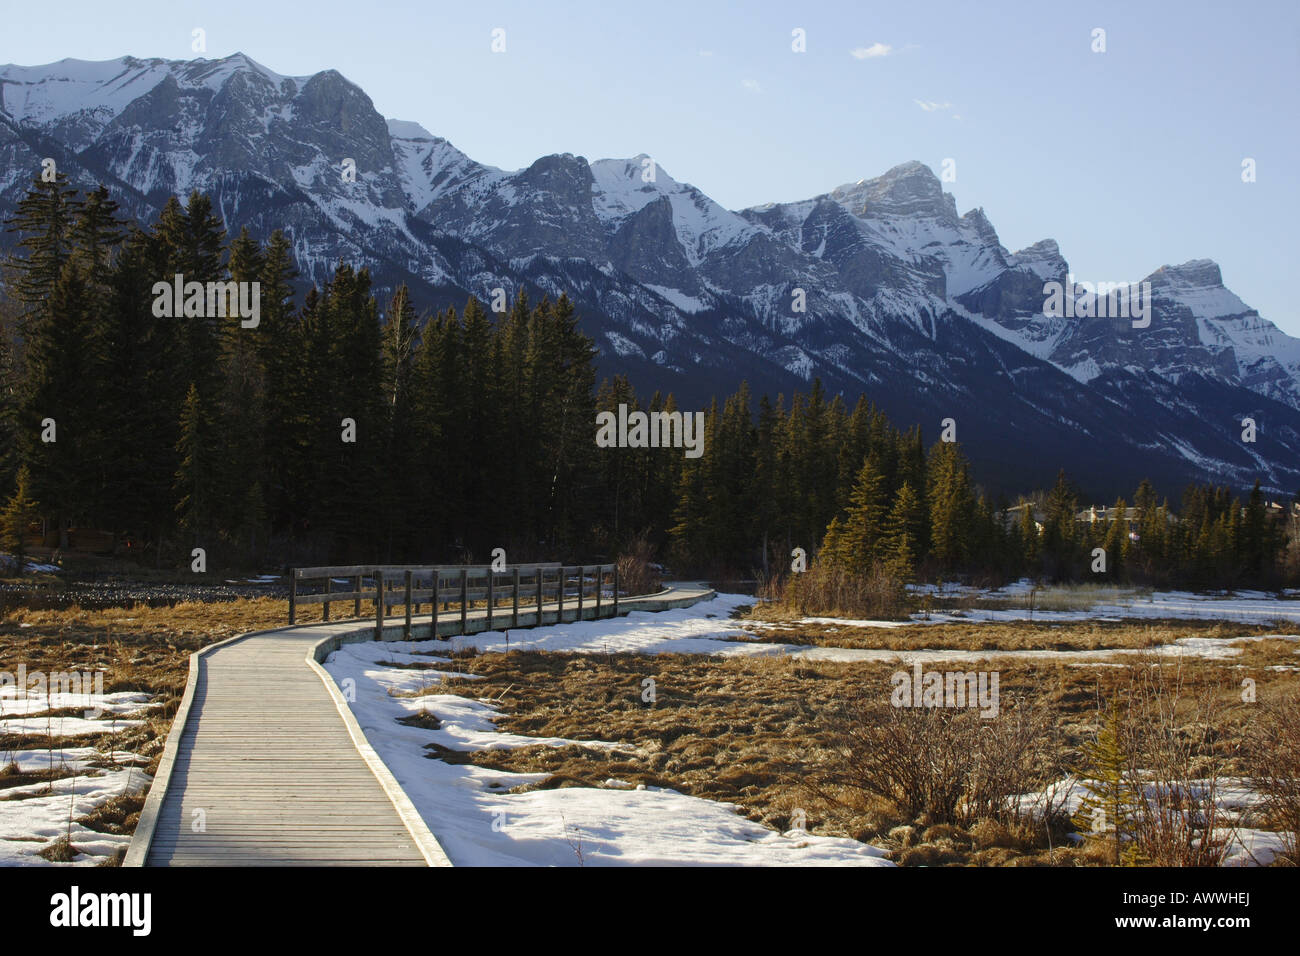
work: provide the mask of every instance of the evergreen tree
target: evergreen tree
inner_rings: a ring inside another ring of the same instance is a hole
[[[111,197],[106,187],[101,186],[73,204],[74,218],[71,231],[72,254],[79,258],[89,283],[100,295],[106,290],[113,253],[125,236],[123,224],[117,217],[119,206]]]
[[[1078,537],[1076,519],[1078,508],[1077,494],[1062,468],[1058,473],[1056,483],[1047,496],[1044,508],[1044,529],[1041,542],[1041,548],[1048,572],[1055,579],[1061,580],[1075,577],[1078,566]]]
[[[1118,498],[1112,509],[1111,519],[1107,525],[1103,547],[1107,556],[1107,572],[1112,579],[1121,581],[1124,577],[1129,543],[1129,533],[1126,515],[1128,506],[1123,498]]]
[[[1076,775],[1085,793],[1072,819],[1076,829],[1089,838],[1108,842],[1112,845],[1114,866],[1137,863],[1136,845],[1126,838],[1131,838],[1136,808],[1141,797],[1128,775],[1128,757],[1123,742],[1123,720],[1119,705],[1115,702],[1103,723],[1095,741],[1086,742],[1081,748],[1082,764]]]
[[[0,515],[0,544],[15,560],[15,575],[20,576],[24,574],[28,552],[27,547],[30,537],[29,526],[39,518],[38,506],[29,493],[30,477],[25,465],[18,470],[16,488]]]
[[[418,472],[418,453],[412,435],[415,425],[413,388],[415,355],[418,336],[417,315],[407,287],[403,284],[396,290],[389,305],[383,337],[383,387],[386,416],[385,429],[387,449],[384,455],[385,495],[384,507],[386,560],[391,562],[395,553],[409,561],[417,543],[406,505],[416,499],[425,484]]]
[[[215,468],[214,460],[219,454],[210,431],[210,417],[203,411],[201,398],[196,385],[191,384],[180,417],[180,439],[177,446],[179,463],[175,478],[177,501],[175,508],[181,529],[189,534],[193,545],[204,546],[206,537],[211,528]]]
[[[76,259],[70,259],[50,294],[48,305],[30,326],[27,359],[26,400],[21,414],[24,461],[30,465],[33,494],[53,513],[60,533],[60,547],[66,548],[68,525],[93,512],[102,492],[96,483],[95,453],[100,446],[97,433],[100,421],[95,344],[98,332],[82,267]]]
[[[925,523],[925,516],[921,501],[909,481],[904,481],[896,496],[885,527],[884,550],[888,568],[894,576],[905,579],[913,573],[921,537]]]
[[[1040,545],[1041,533],[1034,515],[1034,504],[1032,500],[1028,500],[1023,503],[1020,521],[1020,532],[1019,536],[1022,543],[1024,564],[1031,574],[1037,576],[1040,570]]]
[[[13,217],[7,220],[8,232],[18,234],[17,249],[26,250],[24,254],[12,256],[11,265],[18,275],[12,289],[16,298],[27,306],[29,312],[39,312],[62,275],[73,248],[72,227],[73,207],[76,191],[68,188],[66,175],[58,172],[52,181],[46,182],[37,176],[25,197],[19,201]]]
[[[885,477],[872,459],[868,458],[859,471],[850,498],[850,504],[839,539],[837,559],[840,566],[851,573],[862,574],[869,570],[873,562],[882,556],[881,543],[886,531],[885,522],[889,512],[889,500]]]
[[[1261,581],[1265,570],[1266,559],[1271,563],[1272,554],[1268,539],[1267,517],[1263,495],[1260,483],[1257,478],[1247,502],[1241,526],[1240,553],[1240,566],[1248,581],[1256,584]]]
[[[927,466],[928,487],[927,494],[930,510],[930,539],[933,556],[942,568],[951,569],[958,567],[970,557],[971,514],[974,501],[970,486],[968,465],[955,443],[939,442],[933,446]]]

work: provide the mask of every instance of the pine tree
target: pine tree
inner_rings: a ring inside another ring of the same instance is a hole
[[[259,326],[245,329],[241,316],[235,314],[219,320],[217,331],[221,345],[222,392],[215,418],[225,440],[217,477],[219,506],[217,512],[218,523],[245,541],[250,533],[244,499],[253,484],[260,484],[265,419],[264,402],[266,378],[257,341],[261,331],[260,300],[258,306]],[[261,249],[243,228],[229,248],[229,274],[232,281],[239,283],[259,283],[264,264]]]
[[[1041,533],[1034,515],[1034,501],[1026,500],[1021,511],[1019,536],[1022,543],[1024,565],[1031,576],[1038,576],[1040,565],[1040,541]]]
[[[0,515],[0,543],[15,559],[15,574],[20,577],[25,572],[29,526],[39,518],[38,504],[29,495],[30,476],[25,465],[19,468],[15,492],[9,499]]]
[[[279,229],[266,242],[260,279],[261,320],[255,341],[264,378],[262,444],[262,488],[271,523],[295,531],[303,514],[299,496],[309,487],[310,425],[308,418],[307,389],[308,374],[302,361],[308,345],[304,322],[294,309],[293,280],[298,276],[293,264],[291,244]]]
[[[1078,507],[1077,494],[1062,469],[1058,473],[1056,483],[1047,496],[1044,508],[1044,528],[1041,544],[1043,556],[1047,562],[1049,573],[1056,579],[1072,578],[1078,566],[1078,536],[1076,518]]]
[[[70,234],[75,256],[80,259],[90,284],[98,290],[106,289],[113,253],[125,236],[123,224],[117,217],[119,206],[111,197],[106,187],[102,185],[81,199],[72,201],[74,219]]]
[[[383,331],[383,384],[386,419],[385,486],[386,560],[393,561],[394,549],[408,561],[417,539],[405,504],[415,500],[424,484],[417,472],[417,452],[412,436],[415,421],[413,388],[414,364],[418,336],[417,315],[407,287],[403,284],[395,292],[389,306]]]
[[[27,306],[29,313],[39,311],[54,289],[72,252],[72,220],[76,191],[68,188],[66,175],[58,172],[53,181],[46,182],[37,176],[25,197],[19,201],[14,216],[6,221],[8,232],[18,234],[17,248],[26,250],[26,255],[15,255],[10,262],[18,275],[13,287],[16,298]]]
[[[212,440],[209,423],[209,416],[205,414],[197,387],[191,384],[180,417],[180,437],[177,447],[179,463],[175,478],[177,501],[175,508],[181,529],[189,533],[195,545],[202,544],[205,534],[210,531],[213,490],[213,460],[219,453]]]
[[[225,234],[221,221],[213,212],[211,201],[207,196],[193,191],[183,209],[174,196],[169,198],[153,231],[160,245],[164,261],[163,281],[179,274],[185,282],[223,281],[227,275],[222,263]],[[182,390],[195,383],[201,395],[214,396],[219,393],[220,319],[215,316],[206,315],[177,318],[181,346],[177,370]]]
[[[1084,744],[1081,749],[1082,763],[1076,775],[1085,792],[1072,821],[1077,829],[1090,838],[1112,843],[1114,866],[1137,863],[1136,845],[1125,840],[1132,835],[1136,809],[1141,796],[1128,775],[1128,756],[1123,745],[1123,719],[1118,702],[1114,703],[1095,740]]]
[[[850,496],[850,504],[839,539],[838,558],[841,567],[852,573],[863,574],[869,570],[873,562],[881,556],[881,541],[885,533],[885,521],[888,514],[889,501],[885,478],[875,462],[869,457],[859,471]]]
[[[1257,478],[1247,502],[1241,528],[1240,554],[1242,570],[1250,584],[1257,587],[1261,585],[1267,557],[1271,560],[1272,555],[1268,540],[1267,516],[1260,482]]]
[[[178,406],[159,376],[170,382],[165,370],[173,325],[152,315],[150,289],[157,277],[149,235],[131,227],[108,273],[103,308],[96,318],[97,401],[100,423],[97,453],[103,502],[96,523],[115,532],[130,532],[144,541],[160,531],[161,525],[170,523]],[[130,440],[126,440],[125,422],[130,422]]]
[[[930,540],[933,556],[945,570],[958,567],[970,557],[970,544],[971,520],[974,498],[970,485],[968,464],[955,443],[940,441],[933,446],[927,466],[928,489],[927,494],[930,511]]]
[[[770,538],[778,530],[780,517],[778,455],[779,415],[766,394],[760,397],[758,419],[755,437],[753,492],[754,523],[762,548],[762,569],[765,575],[770,573],[769,560],[771,555]]]
[[[909,481],[904,481],[900,487],[885,525],[883,548],[889,570],[896,577],[905,579],[913,573],[925,518],[922,502]]]
[[[46,307],[30,327],[24,405],[21,413],[24,460],[30,465],[33,494],[54,514],[60,533],[60,547],[67,548],[67,526],[93,512],[100,491],[95,480],[99,477],[94,454],[101,446],[98,433],[102,417],[97,391],[100,380],[95,352],[97,328],[83,270],[76,259],[69,259],[51,293]],[[46,441],[45,422],[53,420],[53,441]]]
[[[1121,580],[1125,577],[1129,538],[1128,522],[1126,517],[1127,507],[1124,498],[1118,498],[1112,509],[1112,516],[1107,528],[1103,546],[1107,556],[1107,573],[1113,580]]]

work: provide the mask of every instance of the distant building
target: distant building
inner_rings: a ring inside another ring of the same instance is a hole
[[[1005,509],[1002,513],[1004,528],[1019,527],[1024,519],[1024,514],[1027,509],[1032,509],[1032,518],[1039,533],[1043,532],[1045,516],[1041,509],[1030,503],[1026,503]]]
[[[1075,518],[1076,522],[1084,524],[1111,523],[1117,520],[1123,520],[1126,524],[1130,533],[1136,533],[1139,525],[1139,509],[1131,506],[1125,508],[1122,516],[1118,515],[1117,509],[1103,505],[1093,505],[1087,509],[1077,512]],[[1173,513],[1167,513],[1166,518],[1168,524],[1176,523],[1179,519]]]
[[[1117,509],[1103,505],[1093,505],[1087,509],[1076,513],[1075,519],[1077,523],[1092,524],[1103,523],[1108,524],[1118,520],[1125,520],[1129,531],[1136,531],[1138,527],[1138,508],[1129,506],[1125,508],[1122,517],[1117,514]]]

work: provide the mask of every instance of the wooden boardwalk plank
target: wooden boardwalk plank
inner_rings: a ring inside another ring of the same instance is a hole
[[[354,619],[250,634],[219,643],[192,655],[189,683],[155,783],[126,859],[127,865],[187,866],[338,865],[349,866],[450,864],[434,838],[362,734],[336,687],[319,665],[322,641],[363,640],[374,635],[374,625]],[[637,603],[636,609],[665,609],[703,599],[713,592],[674,590]],[[462,620],[459,608],[437,615],[439,625]],[[486,609],[474,609],[468,619],[486,618]],[[556,604],[546,604],[544,617],[560,610]],[[432,615],[414,617],[428,628]],[[578,614],[566,601],[565,616]],[[392,634],[388,618],[385,622],[385,638]]]
[[[199,660],[194,695],[145,859],[146,865],[427,865],[426,856],[358,746],[328,687],[306,659],[312,648],[339,625],[290,629],[251,636],[210,649]]]

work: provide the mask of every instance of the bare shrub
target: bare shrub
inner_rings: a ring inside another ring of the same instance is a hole
[[[1245,747],[1247,767],[1270,827],[1279,833],[1287,860],[1293,865],[1300,864],[1300,693],[1293,692],[1286,697],[1259,705],[1261,710],[1248,733]]]
[[[1217,727],[1222,721],[1214,684],[1190,682],[1181,662],[1172,665],[1156,659],[1129,667],[1128,705],[1122,732],[1130,779],[1141,795],[1133,809],[1130,825],[1141,863],[1160,866],[1220,866],[1228,852],[1229,840],[1216,831],[1231,829],[1236,821],[1218,805],[1224,758],[1216,751]]]
[[[969,825],[980,819],[1015,825],[1020,819],[1019,795],[1042,785],[1055,773],[1052,725],[1046,712],[1022,703],[1002,710],[996,717],[984,718],[971,709],[934,707],[902,708],[862,700],[845,708],[836,720],[835,735],[840,761],[835,770],[835,783],[893,801],[909,818],[931,824]]]
[[[617,562],[620,589],[628,595],[638,595],[654,593],[662,589],[662,579],[657,567],[653,561],[655,551],[643,533],[632,540],[619,556]]]

